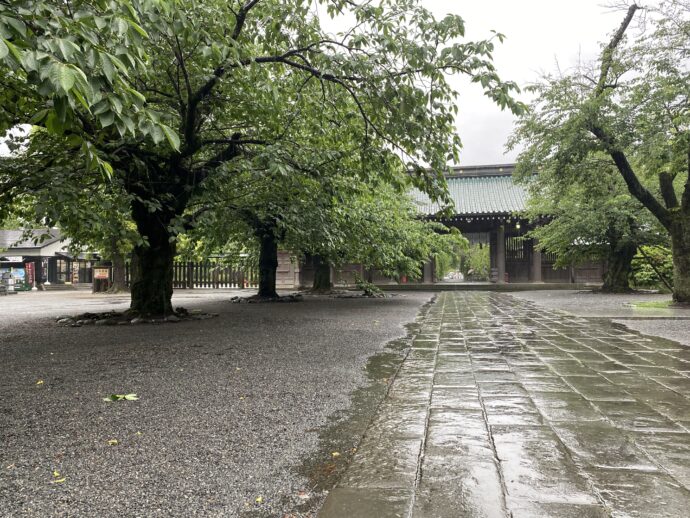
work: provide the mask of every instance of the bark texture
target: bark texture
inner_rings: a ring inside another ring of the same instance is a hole
[[[173,290],[173,263],[176,252],[176,247],[168,228],[173,216],[171,212],[157,212],[152,214],[145,205],[139,202],[133,202],[132,215],[140,233],[149,243],[138,245],[133,250],[131,269],[131,299],[130,310],[143,315],[167,315],[174,314],[171,301]]]
[[[679,303],[690,304],[690,216],[686,215],[679,215],[672,224],[670,230],[672,246],[673,262],[673,300]]]
[[[317,255],[313,256],[314,272],[314,278],[312,291],[319,292],[327,292],[332,290],[331,271],[330,265],[322,256]]]
[[[278,296],[276,289],[276,273],[278,265],[278,243],[272,231],[265,231],[259,235],[260,243],[259,270],[259,285],[258,296],[268,298],[277,298]]]
[[[113,282],[109,292],[116,293],[127,291],[126,280],[126,262],[125,255],[121,253],[114,253],[111,255],[111,259],[113,274]]]
[[[637,250],[637,246],[633,241],[624,238],[611,244],[609,255],[607,262],[607,269],[604,275],[602,291],[612,293],[631,292],[630,279],[632,272],[632,262]]]

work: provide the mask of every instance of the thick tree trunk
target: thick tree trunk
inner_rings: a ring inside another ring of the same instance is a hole
[[[173,262],[175,254],[175,245],[165,240],[154,246],[138,246],[134,248],[131,266],[131,310],[143,315],[168,315],[173,314],[173,310],[171,300],[173,292]]]
[[[315,267],[313,286],[312,291],[319,292],[327,292],[332,290],[331,273],[331,268],[329,263],[323,259],[323,257],[319,255],[315,255],[313,258],[314,269]]]
[[[690,304],[690,215],[678,215],[672,224],[670,230],[672,246],[673,264],[673,300],[679,303]]]
[[[630,279],[632,271],[632,261],[636,253],[637,247],[635,243],[624,238],[611,245],[607,262],[607,269],[604,275],[604,283],[602,287],[602,291],[612,293],[619,293],[631,291],[630,284]]]
[[[113,282],[109,291],[113,293],[117,293],[127,291],[126,280],[126,270],[125,272],[126,264],[125,255],[121,253],[113,253],[111,256],[111,260],[113,272]]]
[[[169,223],[172,219],[173,213],[165,212],[150,213],[148,207],[142,203],[134,201],[132,208],[132,215],[141,236],[146,239],[147,243],[136,246],[133,251],[131,267],[131,299],[130,310],[139,314],[159,316],[174,314],[171,300],[173,292],[173,263],[176,252],[176,246],[168,228]]]
[[[259,279],[259,285],[258,296],[268,298],[277,298],[278,296],[276,289],[276,273],[278,265],[278,244],[274,234],[270,231],[260,234]]]

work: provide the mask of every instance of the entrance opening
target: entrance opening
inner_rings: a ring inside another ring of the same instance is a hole
[[[444,271],[437,271],[437,278],[442,282],[456,283],[461,282],[488,282],[490,279],[490,234],[486,232],[464,233],[463,235],[469,242],[469,247],[457,250],[454,257],[446,262]]]

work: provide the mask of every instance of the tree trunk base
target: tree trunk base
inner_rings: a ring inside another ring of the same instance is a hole
[[[107,293],[112,294],[121,294],[130,293],[130,292],[129,288],[125,285],[119,285],[113,284],[107,291]]]
[[[286,303],[303,301],[303,296],[300,294],[293,294],[282,296],[269,297],[263,296],[257,294],[249,297],[243,297],[237,296],[230,299],[231,303],[237,303],[241,304],[246,303]]]
[[[131,301],[130,310],[144,317],[164,317],[175,314],[171,302],[173,291],[173,262],[175,254],[175,247],[165,236],[157,247],[140,245],[134,248],[132,263]]]
[[[632,262],[637,250],[637,245],[633,242],[626,239],[622,239],[613,246],[609,253],[607,269],[605,273],[602,286],[601,291],[605,293],[631,293],[630,280],[632,273]]]

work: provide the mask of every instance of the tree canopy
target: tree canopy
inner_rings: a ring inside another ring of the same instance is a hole
[[[647,13],[647,30],[636,37],[626,38],[640,7],[634,3],[627,10],[622,23],[602,50],[599,60],[592,65],[582,64],[574,70],[546,77],[533,88],[538,96],[529,114],[523,118],[517,138],[527,145],[520,157],[520,168],[549,169],[571,184],[578,184],[580,191],[591,188],[591,181],[602,187],[612,183],[611,170],[622,180],[630,195],[650,213],[670,236],[674,261],[674,299],[680,302],[690,302],[690,153],[690,99],[688,59],[690,49],[687,36],[690,25],[690,10],[685,2],[671,0],[660,4],[660,8]],[[588,160],[606,156],[606,164],[587,172]]]
[[[57,4],[22,0],[0,4],[0,66],[3,70],[3,126],[32,123],[63,139],[61,160],[83,160],[85,169],[100,170],[103,183],[113,183],[130,201],[131,215],[141,239],[133,251],[132,310],[147,313],[170,313],[172,263],[177,235],[193,224],[198,212],[190,206],[229,177],[251,170],[286,176],[299,169],[317,172],[328,164],[364,178],[375,175],[392,182],[407,181],[435,196],[444,196],[443,173],[461,146],[455,131],[456,95],[446,78],[450,74],[468,74],[500,107],[520,111],[523,106],[511,97],[516,84],[500,80],[491,62],[494,40],[464,41],[464,21],[456,14],[437,19],[416,0],[386,0],[376,3],[345,0],[300,1],[258,0],[232,1],[86,0]],[[336,35],[322,29],[314,5],[348,24]],[[22,188],[12,171],[3,173],[0,190],[11,199]],[[29,174],[39,182],[52,178],[54,163],[49,157]],[[78,180],[58,188],[83,190]]]

